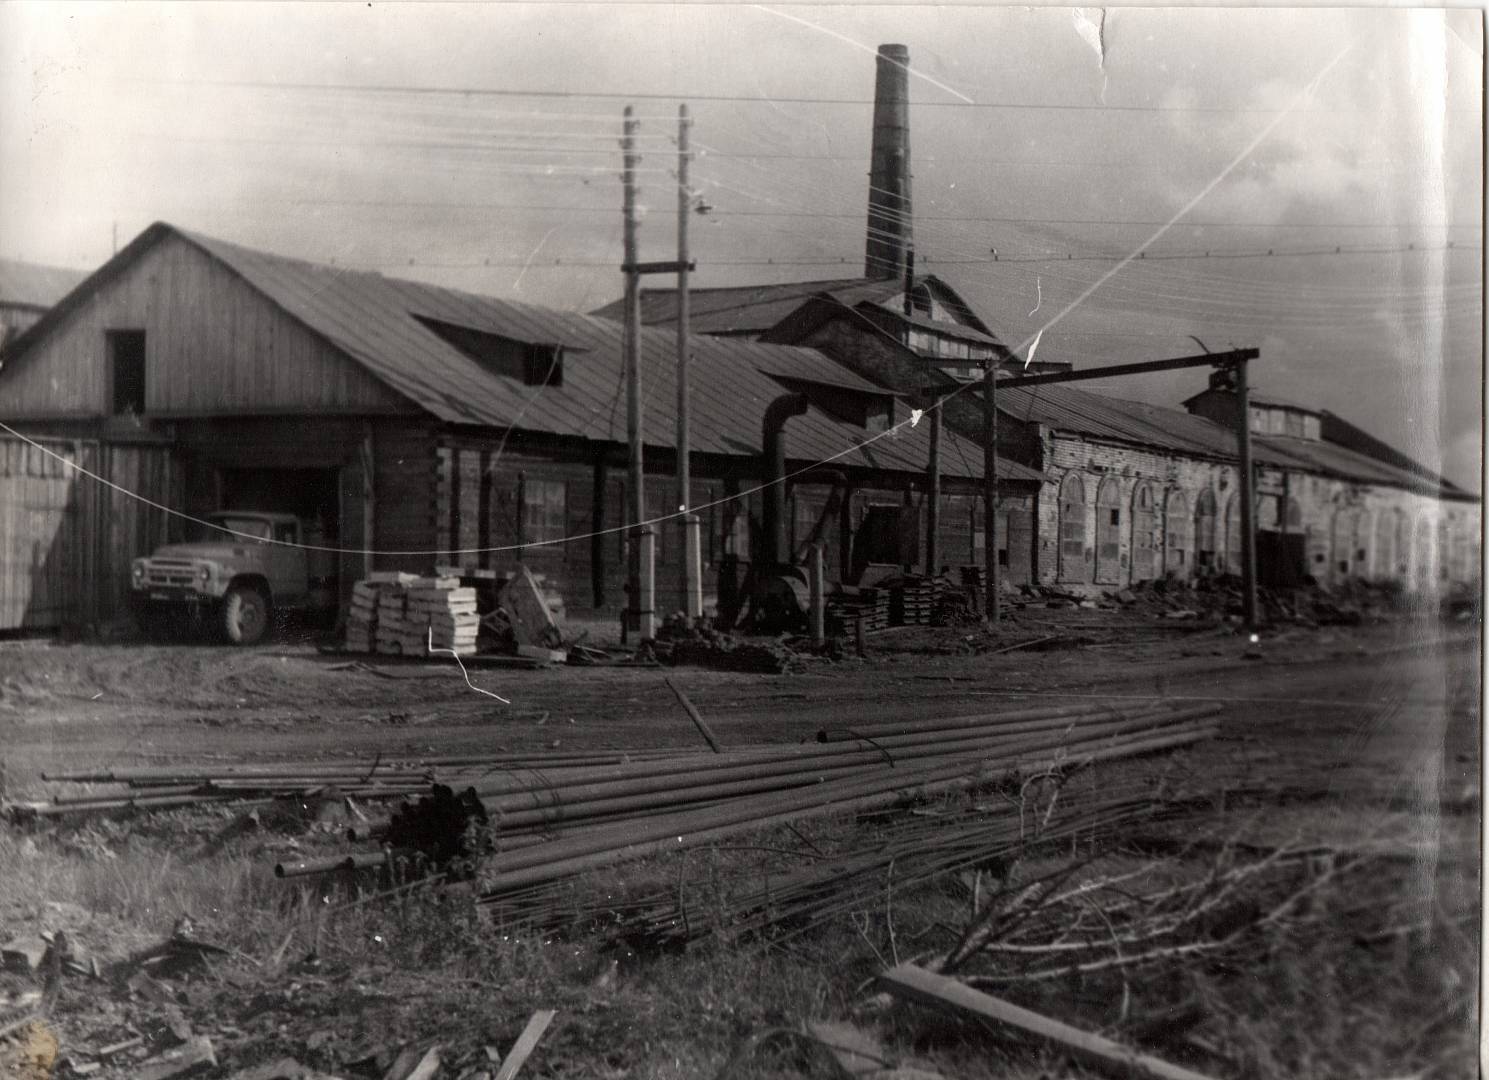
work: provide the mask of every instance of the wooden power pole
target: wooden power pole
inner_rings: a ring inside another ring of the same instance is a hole
[[[624,110],[623,143],[623,200],[625,296],[624,311],[624,361],[626,380],[629,454],[628,467],[630,543],[628,547],[628,604],[640,641],[645,642],[655,638],[654,528],[646,523],[644,484],[640,325],[640,274],[637,264],[636,172],[640,161],[635,149],[635,136],[638,126],[631,106]]]
[[[682,609],[691,622],[703,615],[700,517],[690,511],[691,489],[688,368],[689,362],[689,284],[688,225],[692,202],[689,186],[689,131],[691,124],[686,103],[679,106],[678,161],[677,286],[677,445],[678,511],[681,515],[682,553],[680,581]]]

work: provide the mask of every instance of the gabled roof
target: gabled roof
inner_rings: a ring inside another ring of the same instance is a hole
[[[1057,384],[998,390],[998,410],[1019,420],[1037,423],[1058,431],[1183,454],[1233,461],[1238,457],[1237,437],[1233,429],[1185,411],[1116,398]],[[1395,465],[1337,444],[1287,436],[1252,435],[1253,459],[1262,466],[1304,471],[1362,483],[1388,485],[1433,495],[1469,498],[1462,490],[1431,476]]]
[[[157,222],[15,341],[7,368],[105,282],[124,273],[150,246],[178,237],[223,264],[295,320],[433,416],[447,422],[617,442],[626,440],[621,328],[613,321],[265,253]],[[810,349],[699,335],[692,350],[690,411],[692,447],[697,452],[739,455],[760,454],[762,411],[784,389],[780,377],[812,382],[830,379],[830,385],[865,392],[886,393]],[[787,452],[794,462],[833,460],[844,466],[920,472],[926,467],[929,425],[906,426],[861,448],[872,434],[814,408],[787,426]],[[562,344],[575,351],[566,358],[561,386],[538,386],[486,369],[425,325],[420,316],[528,343]],[[641,335],[646,444],[667,449],[675,444],[675,333],[643,328]],[[945,432],[943,457],[946,475],[978,476],[980,451]],[[1040,481],[1035,471],[1008,462],[999,475],[1013,480]]]
[[[1463,490],[1402,452],[1332,412],[1265,395],[1248,393],[1249,404],[1265,408],[1282,408],[1304,413],[1320,418],[1320,437],[1316,440],[1305,440],[1289,437],[1288,441],[1324,446],[1311,455],[1301,447],[1293,451],[1322,460],[1338,461],[1338,451],[1344,451],[1363,461],[1373,462],[1375,467],[1386,466],[1391,475],[1406,473],[1452,494],[1465,495]],[[1205,395],[1220,394],[1233,398],[1233,391],[1210,388],[1183,401],[1186,407]],[[1280,436],[1266,435],[1257,438],[1276,439]]]
[[[1281,408],[1318,416],[1322,415],[1322,410],[1271,396],[1264,392],[1248,391],[1248,400],[1251,405],[1266,408]],[[1209,387],[1183,400],[1181,404],[1187,407],[1197,400],[1213,394],[1232,396],[1233,391]]]
[[[730,335],[758,335],[774,327],[809,299],[825,294],[850,307],[865,302],[881,303],[905,291],[903,281],[896,279],[851,278],[689,290],[689,329],[701,334]],[[674,325],[677,318],[677,292],[672,289],[642,289],[641,316],[642,325]],[[951,286],[933,275],[918,275],[913,284],[926,286],[949,306],[960,312],[970,326],[983,333],[992,333]],[[624,317],[623,299],[599,308],[591,314],[618,321]]]
[[[858,305],[859,309],[872,311],[892,318],[898,321],[923,330],[957,340],[1003,348],[1002,343],[994,336],[965,325],[935,320],[923,314],[914,314],[908,315],[879,303],[865,302]]]
[[[7,259],[0,259],[0,306],[19,306],[41,311],[54,305],[88,276],[89,272]]]

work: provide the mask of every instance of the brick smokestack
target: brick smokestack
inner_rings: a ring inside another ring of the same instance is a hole
[[[872,279],[900,279],[906,271],[907,254],[912,245],[910,175],[908,76],[909,52],[905,45],[885,44],[878,48],[871,157],[870,187],[868,205],[865,276]]]

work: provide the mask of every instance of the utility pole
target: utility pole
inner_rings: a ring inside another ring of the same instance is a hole
[[[997,475],[997,431],[996,376],[998,359],[995,354],[985,361],[985,382],[983,398],[984,444],[984,477],[985,517],[984,530],[985,612],[989,623],[997,624],[1000,620],[999,577],[997,531],[998,480]]]
[[[1235,363],[1235,384],[1239,423],[1238,432],[1242,541],[1243,606],[1246,629],[1254,631],[1257,627],[1256,551],[1254,492],[1249,415],[1248,367],[1247,360],[1243,358]]]
[[[628,602],[640,641],[647,642],[655,637],[654,568],[654,527],[645,524],[641,367],[640,348],[640,273],[637,264],[636,174],[640,158],[635,152],[635,136],[638,126],[631,105],[624,110],[623,141],[623,205],[625,281],[624,328],[624,355],[627,392],[627,415],[629,450],[629,499],[630,535],[628,577]]]
[[[686,103],[679,106],[678,161],[677,286],[677,443],[678,511],[681,515],[682,549],[681,573],[680,577],[682,608],[690,622],[703,615],[700,518],[690,511],[691,487],[688,368],[689,362],[689,302],[688,225],[692,202],[689,186],[689,131],[691,123]]]
[[[928,505],[925,567],[927,575],[932,576],[938,573],[939,552],[938,547],[940,520],[942,417],[941,400],[937,395],[929,394],[926,399],[929,418]]]

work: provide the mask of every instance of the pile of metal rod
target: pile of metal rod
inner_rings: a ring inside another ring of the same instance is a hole
[[[613,767],[507,772],[474,785],[503,840],[547,836],[544,842],[508,845],[495,857],[484,900],[497,903],[525,888],[653,853],[707,843],[747,831],[829,815],[861,813],[896,806],[942,790],[1032,776],[1078,765],[1175,749],[1206,738],[1214,732],[1219,705],[1149,706],[1126,712],[1099,705],[1049,707],[882,725],[842,737],[825,731],[816,745],[765,748]]]
[[[379,755],[368,763],[289,760],[275,763],[231,764],[194,764],[123,767],[41,774],[44,781],[108,788],[56,795],[51,800],[9,803],[6,808],[18,819],[64,817],[184,808],[213,803],[244,804],[244,809],[282,798],[306,798],[331,795],[369,801],[403,798],[426,792],[433,781],[459,782],[504,770],[544,768],[610,768],[640,761],[679,756],[678,751],[654,750],[637,752],[607,751],[558,753],[463,755],[384,761]]]
[[[1003,813],[975,805],[923,816],[899,815],[869,841],[832,854],[799,852],[806,863],[783,873],[764,874],[748,866],[724,876],[712,869],[706,882],[692,883],[681,877],[673,888],[622,904],[623,912],[606,896],[603,911],[572,904],[562,914],[571,921],[603,915],[629,943],[673,947],[720,932],[735,940],[767,934],[777,945],[842,913],[875,905],[948,876],[989,866],[1002,867],[1032,845],[1077,840],[1089,846],[1107,839],[1122,824],[1172,810],[1179,804],[1143,781],[1116,786],[1061,785],[1052,799],[1041,793],[1034,805]]]

